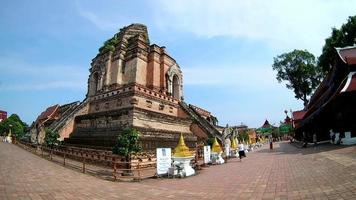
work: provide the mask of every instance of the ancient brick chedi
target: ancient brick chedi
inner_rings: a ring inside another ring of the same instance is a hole
[[[90,71],[86,101],[88,105],[88,110],[87,114],[76,116],[74,131],[65,141],[72,144],[79,144],[103,146],[109,146],[113,145],[118,135],[124,128],[133,127],[141,132],[140,142],[144,149],[152,149],[158,147],[174,147],[179,139],[180,133],[184,134],[187,144],[192,147],[198,142],[213,136],[219,136],[219,132],[215,128],[212,121],[207,120],[207,116],[201,116],[195,107],[189,106],[183,102],[183,74],[178,64],[167,52],[165,47],[150,43],[148,35],[147,27],[141,24],[133,24],[123,28],[101,47],[98,54],[92,61]]]

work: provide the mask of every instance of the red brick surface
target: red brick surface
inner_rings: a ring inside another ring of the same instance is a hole
[[[0,199],[139,199],[222,199],[356,199],[356,146],[344,148],[326,145],[320,147],[316,151],[312,148],[304,149],[299,149],[286,143],[275,143],[275,150],[271,151],[265,147],[256,152],[248,153],[247,157],[241,163],[235,159],[230,160],[227,164],[205,168],[200,171],[198,175],[184,179],[152,179],[137,183],[111,182],[68,169],[32,154],[14,145],[0,143]]]

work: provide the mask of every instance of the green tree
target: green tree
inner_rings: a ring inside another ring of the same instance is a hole
[[[44,142],[46,146],[50,146],[51,147],[55,145],[57,145],[61,142],[57,139],[61,136],[57,133],[59,132],[56,132],[48,128],[45,128],[45,135]]]
[[[211,137],[206,140],[206,144],[210,146],[211,147],[212,147],[215,139],[214,137]]]
[[[323,69],[324,72],[328,72],[330,70],[330,66],[332,66],[338,57],[335,47],[340,47],[351,46],[356,44],[356,16],[350,16],[347,21],[347,23],[342,25],[340,29],[332,28],[331,36],[329,37],[325,40],[325,44],[322,50],[322,53],[318,59],[318,66]]]
[[[292,132],[293,132],[293,126],[290,124],[280,123],[279,129],[279,133],[282,135],[289,134]]]
[[[113,153],[116,154],[120,155],[125,157],[126,162],[129,162],[131,159],[131,154],[139,152],[141,149],[141,147],[137,144],[140,135],[139,131],[136,130],[132,128],[126,128],[128,129],[124,129],[122,133],[118,136],[116,144],[113,149]]]
[[[0,135],[7,135],[9,132],[11,127],[11,129],[12,135],[18,138],[24,136],[26,127],[27,127],[26,123],[23,122],[17,114],[12,114],[11,116],[1,122],[0,123]]]
[[[272,137],[277,138],[281,136],[281,134],[278,127],[274,128],[273,127],[272,133]]]
[[[304,106],[306,106],[309,100],[310,95],[320,83],[325,74],[316,64],[316,60],[313,54],[310,53],[306,50],[294,50],[294,51],[287,53],[282,54],[274,58],[274,62],[272,66],[273,70],[277,71],[277,77],[276,77],[279,82],[286,81],[286,87],[293,90],[297,99],[301,99],[304,103]]]
[[[248,142],[249,141],[249,137],[248,132],[247,130],[242,130],[244,131],[239,132],[237,137],[240,143],[241,142],[243,141]]]

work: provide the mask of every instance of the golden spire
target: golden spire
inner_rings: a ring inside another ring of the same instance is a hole
[[[233,138],[232,139],[231,149],[234,150],[237,148],[236,140],[237,139]]]
[[[186,145],[184,141],[183,135],[181,133],[180,137],[179,142],[176,148],[175,147],[175,152],[173,156],[174,157],[186,157],[193,156],[189,150],[189,149]]]
[[[213,142],[212,152],[219,153],[222,151],[220,145],[217,140],[215,136],[214,144]]]

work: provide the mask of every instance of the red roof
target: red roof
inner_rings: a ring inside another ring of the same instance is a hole
[[[7,117],[7,112],[5,111],[0,110],[0,120],[5,120]]]
[[[59,106],[58,103],[57,105],[52,105],[54,106],[49,107],[43,112],[38,116],[37,121],[39,120],[42,121],[46,120],[52,117],[52,115],[58,110]]]
[[[208,111],[199,107],[195,106],[190,104],[191,108],[192,108],[198,113],[202,116],[206,117],[210,117],[211,115],[212,114]]]
[[[298,120],[302,120],[304,116],[306,113],[306,111],[302,110],[298,111],[294,111],[293,114],[292,112],[293,118],[295,121]]]
[[[340,48],[336,48],[337,51],[340,57],[343,61],[349,65],[353,65],[356,64],[356,48],[355,46],[351,46],[351,47]]]
[[[351,77],[350,75],[344,87],[341,92],[349,92],[356,91],[356,72],[352,73],[354,74],[350,73]]]
[[[347,90],[348,92],[352,91],[356,91],[356,75],[353,75],[351,82]]]

